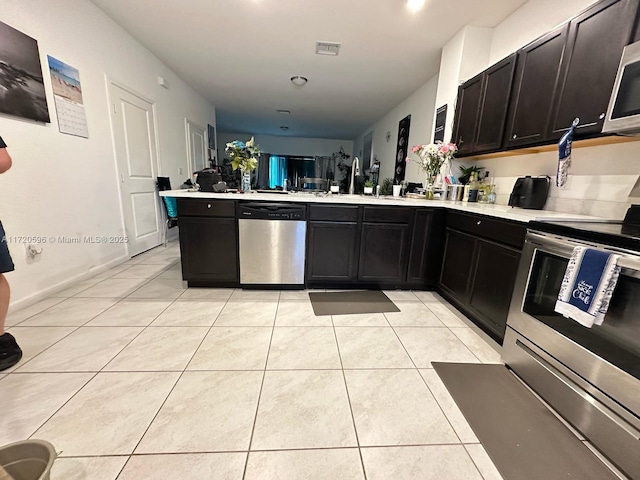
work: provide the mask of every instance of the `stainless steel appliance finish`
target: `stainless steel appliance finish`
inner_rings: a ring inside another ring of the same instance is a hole
[[[247,286],[272,285],[295,286],[304,286],[306,230],[306,206],[282,203],[260,203],[239,204],[239,237],[240,283]]]
[[[620,64],[604,123],[603,128],[603,133],[616,133],[632,135],[640,135],[640,41],[625,47]]]
[[[632,478],[640,478],[640,252],[592,242],[563,237],[545,232],[529,231],[527,235],[509,313],[503,352],[505,363],[625,473]],[[603,326],[589,329],[552,311],[565,270],[574,247],[579,245],[611,251],[623,255],[618,264],[623,268]]]

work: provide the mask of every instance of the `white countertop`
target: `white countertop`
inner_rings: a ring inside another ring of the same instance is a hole
[[[503,205],[496,205],[445,201],[394,197],[389,196],[377,198],[370,195],[358,195],[336,194],[318,195],[310,193],[293,193],[283,194],[251,192],[247,194],[237,193],[223,193],[195,192],[187,190],[160,191],[160,196],[166,196],[180,198],[190,198],[253,201],[318,203],[372,205],[438,207],[447,209],[479,214],[526,223],[535,220],[544,220],[607,221],[603,218],[543,210],[531,210],[511,207]]]

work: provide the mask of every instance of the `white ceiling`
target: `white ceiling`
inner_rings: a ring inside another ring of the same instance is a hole
[[[91,0],[100,8],[171,68],[192,87],[216,106],[218,131],[325,138],[353,139],[403,100],[439,71],[441,47],[464,25],[494,27],[527,0],[429,0],[419,13],[411,13],[402,0]],[[315,41],[334,41],[343,44],[338,57],[315,55]],[[289,80],[294,74],[309,77],[307,86],[295,87]],[[292,112],[290,116],[277,115],[276,109],[287,109]],[[280,130],[281,125],[289,126],[287,133]]]

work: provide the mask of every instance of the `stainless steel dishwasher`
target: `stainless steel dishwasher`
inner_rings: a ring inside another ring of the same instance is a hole
[[[241,203],[238,208],[240,276],[240,284],[246,286],[277,285],[304,287],[306,236],[306,206],[282,203],[255,202],[257,203]]]

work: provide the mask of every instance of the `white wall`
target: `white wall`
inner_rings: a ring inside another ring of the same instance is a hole
[[[52,124],[43,125],[6,116],[0,116],[0,134],[6,141],[14,161],[14,167],[0,178],[0,217],[9,236],[120,235],[123,231],[120,202],[109,118],[106,75],[155,101],[160,173],[171,177],[172,185],[177,186],[186,178],[188,161],[186,151],[185,116],[203,126],[215,123],[215,109],[155,57],[87,0],[58,0],[51,2],[36,0],[0,0],[0,20],[38,40]],[[124,245],[67,245],[46,243],[37,262],[27,263],[24,248],[19,244],[9,245],[17,270],[7,276],[12,286],[12,308],[28,302],[108,264],[127,259]],[[86,139],[59,134],[48,71],[47,54],[79,69],[90,137]],[[159,75],[167,79],[170,87],[167,91],[156,83]],[[182,175],[178,175],[178,168],[186,169]]]
[[[421,87],[359,136],[354,142],[354,149],[357,153],[362,150],[365,136],[373,130],[372,158],[377,158],[381,162],[380,177],[381,181],[386,178],[393,178],[394,171],[399,121],[408,115],[411,115],[409,146],[431,142],[433,135],[436,92],[438,77],[434,77]],[[405,178],[407,181],[422,182],[426,181],[424,175],[415,162],[408,162]],[[390,138],[387,142],[386,135],[390,131]],[[409,154],[410,159],[414,156]]]
[[[444,105],[448,105],[447,117],[445,127],[445,140],[449,141],[452,135],[458,89],[460,84],[481,72],[487,67],[492,36],[492,29],[480,27],[466,26],[457,33],[445,46],[442,51],[440,68],[438,76],[436,103],[436,109]]]
[[[328,156],[337,151],[342,147],[344,151],[350,155],[353,155],[353,141],[330,139],[311,138],[280,136],[261,135],[257,133],[254,137],[262,152],[277,155],[306,156]],[[224,149],[226,144],[236,140],[247,142],[251,137],[251,135],[239,133],[225,132],[217,132],[218,142],[216,146],[219,155],[219,159],[225,157]]]

